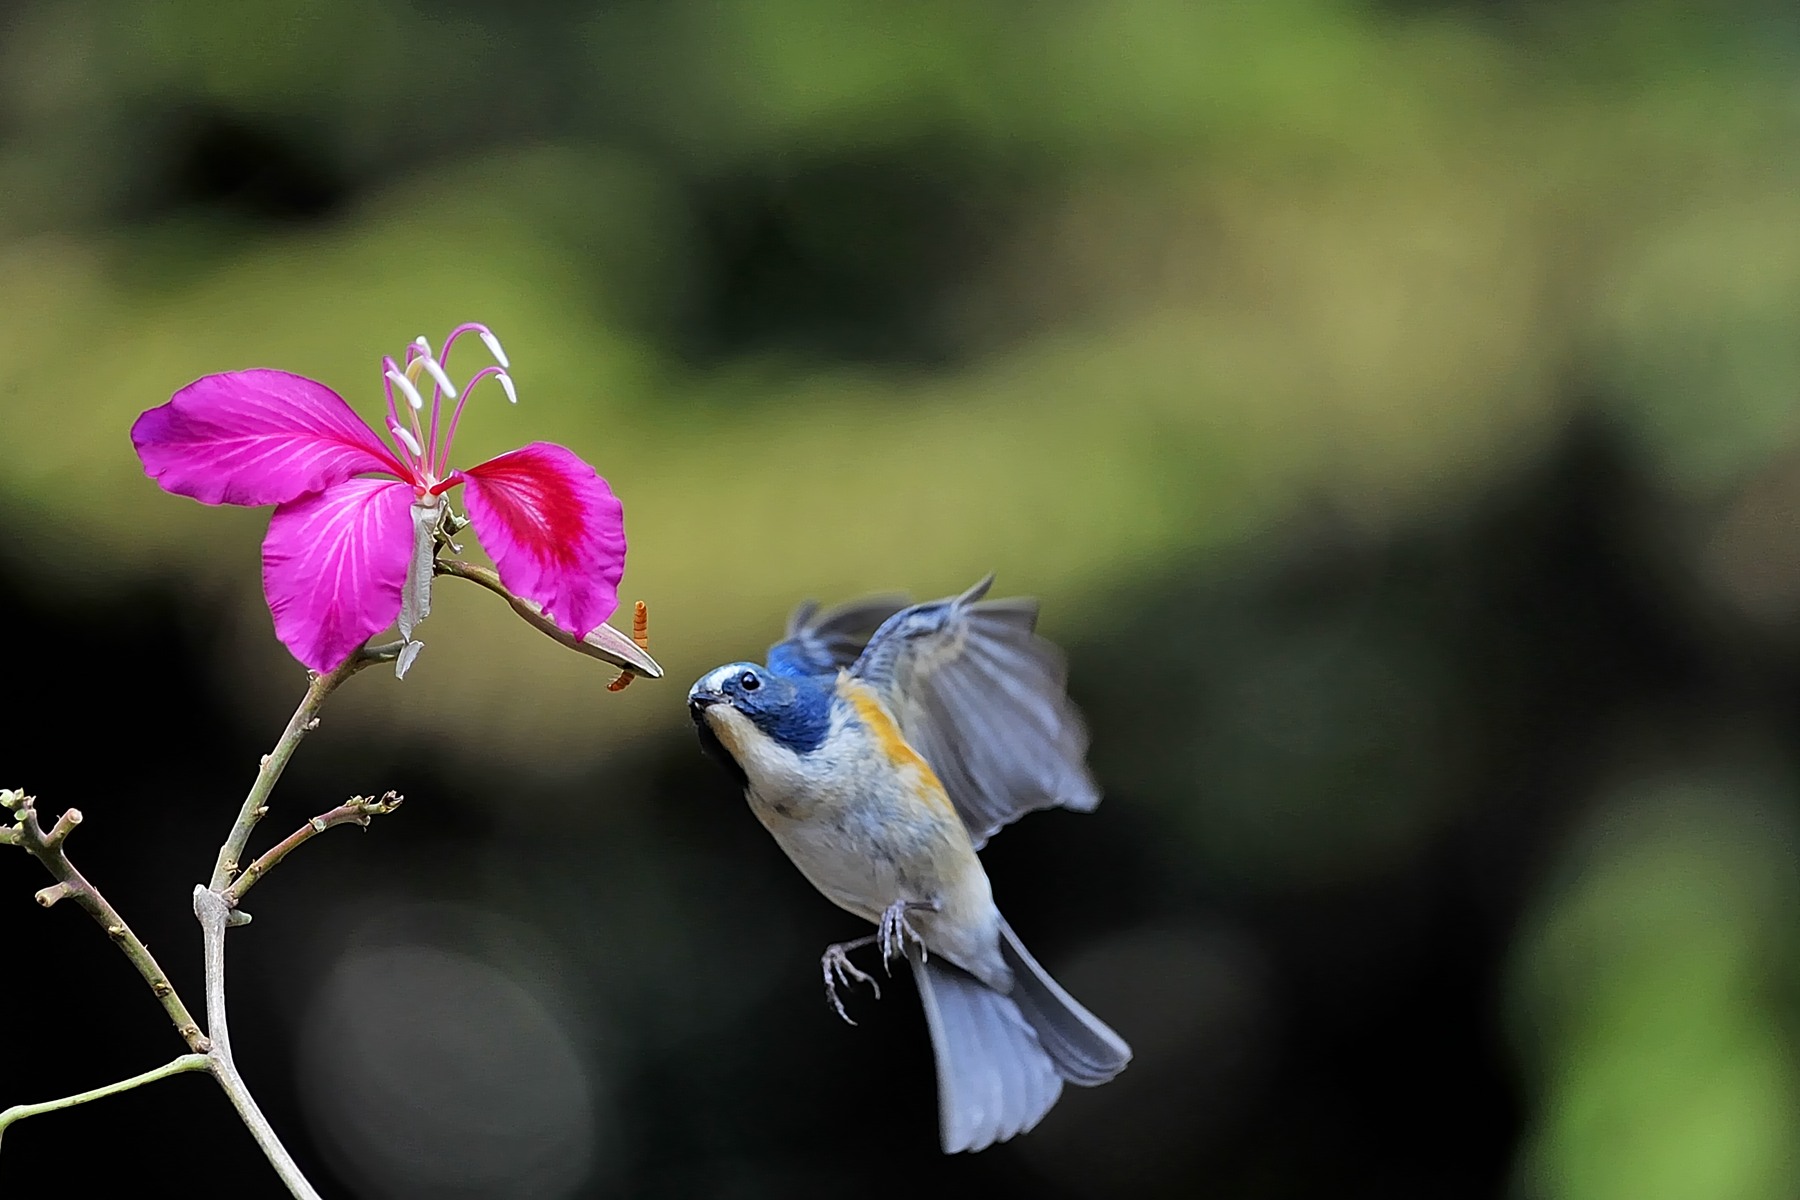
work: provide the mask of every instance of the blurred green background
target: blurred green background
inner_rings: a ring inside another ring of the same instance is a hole
[[[908,1195],[1525,1196],[1567,1200],[1780,1200],[1800,1194],[1800,876],[1800,553],[1800,13],[1782,3],[1065,0],[1056,4],[749,0],[520,4],[21,0],[0,21],[0,503],[10,535],[0,553],[17,717],[0,737],[0,782],[86,811],[80,859],[179,969],[198,967],[186,896],[305,680],[271,635],[256,564],[264,512],[204,509],[147,483],[125,435],[134,417],[201,373],[271,365],[319,378],[375,417],[381,354],[479,319],[507,343],[521,404],[478,403],[457,442],[463,464],[531,439],[561,440],[598,465],[626,503],[626,599],[645,598],[666,680],[608,695],[609,672],[547,643],[485,594],[446,581],[407,681],[370,672],[339,695],[278,796],[275,825],[392,786],[409,804],[362,839],[324,839],[264,889],[233,949],[246,1070],[328,1191],[369,1196]],[[860,1004],[861,1029],[839,1028],[817,997],[816,950],[856,931],[805,887],[695,748],[681,701],[688,681],[719,662],[758,655],[799,598],[956,591],[988,570],[1044,601],[1044,630],[1068,648],[1108,803],[1093,817],[1046,814],[1007,832],[986,856],[1011,920],[1064,980],[1136,1044],[1138,1061],[1115,1085],[1066,1098],[1038,1133],[969,1161],[936,1157],[928,1056],[910,996]],[[0,911],[26,947],[0,967],[14,1002],[80,1041],[0,1053],[0,1105],[77,1090],[152,1065],[179,1048],[77,914],[38,912],[24,859],[0,867]],[[101,1137],[185,1178],[187,1138],[219,1142],[248,1196],[275,1185],[206,1085],[188,1079],[9,1133],[0,1191],[47,1195],[53,1179],[106,1187],[120,1163],[78,1153]]]

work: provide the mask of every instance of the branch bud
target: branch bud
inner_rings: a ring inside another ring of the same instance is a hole
[[[52,850],[59,848],[76,826],[82,822],[84,815],[77,809],[71,808],[64,812],[44,839],[46,847]]]
[[[46,908],[51,907],[61,900],[75,893],[77,889],[67,882],[61,882],[39,890],[35,895],[36,902]]]

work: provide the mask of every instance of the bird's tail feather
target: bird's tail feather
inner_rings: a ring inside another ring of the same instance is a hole
[[[1038,964],[1002,922],[1002,951],[1015,976],[1012,995],[1002,994],[942,958],[925,959],[917,945],[909,946],[909,954],[936,1056],[942,1145],[946,1153],[979,1150],[1033,1128],[1057,1101],[1064,1080],[1088,1087],[1111,1079],[1130,1061],[1130,1049],[1120,1037],[1070,996]]]
[[[942,1146],[946,1153],[979,1150],[1032,1128],[1057,1101],[1063,1081],[1015,1002],[937,956],[926,960],[916,944],[908,952],[930,1032],[936,1061]]]
[[[1128,1043],[1063,989],[1024,947],[1010,926],[1003,919],[1000,924],[1002,956],[1015,977],[1011,996],[1063,1079],[1081,1086],[1094,1086],[1109,1081],[1127,1066],[1132,1055]]]

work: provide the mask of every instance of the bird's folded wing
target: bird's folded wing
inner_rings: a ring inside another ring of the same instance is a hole
[[[789,619],[784,640],[770,647],[767,664],[772,672],[789,676],[831,675],[855,662],[879,626],[909,603],[904,595],[882,595],[848,603],[821,613],[816,602],[808,600],[796,608]]]
[[[850,671],[878,691],[892,710],[904,736],[938,774],[978,848],[1000,828],[1027,812],[1056,805],[1087,812],[1097,805],[1100,793],[1085,764],[1088,737],[1084,722],[1065,692],[1066,667],[1060,650],[1035,634],[1037,603],[1027,598],[982,601],[993,579],[991,575],[959,597],[913,606],[890,617],[879,629]]]

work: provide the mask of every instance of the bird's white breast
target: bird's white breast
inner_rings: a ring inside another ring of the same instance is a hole
[[[706,718],[716,736],[746,773],[752,790],[780,795],[804,789],[816,771],[798,753],[765,735],[747,716],[728,705],[716,705],[706,710]]]

